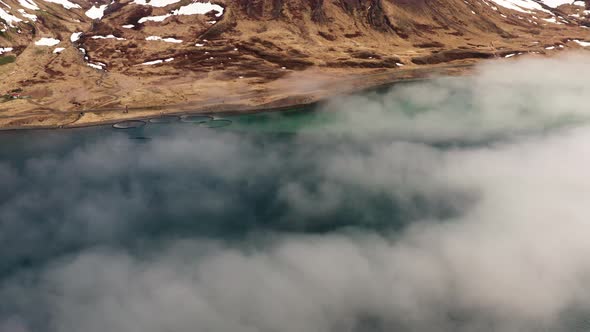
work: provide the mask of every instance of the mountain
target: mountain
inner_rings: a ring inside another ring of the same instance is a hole
[[[84,0],[0,0],[0,96],[0,128],[75,126],[168,113],[234,111],[285,106],[313,101],[339,91],[347,91],[406,78],[421,77],[433,72],[460,73],[480,59],[523,56],[527,54],[552,55],[567,49],[582,49],[590,44],[590,1],[533,0],[221,0],[210,2],[186,0],[122,0],[89,2]]]

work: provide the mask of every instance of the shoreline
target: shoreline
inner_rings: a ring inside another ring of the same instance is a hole
[[[76,111],[62,112],[53,115],[79,114],[79,118],[69,123],[53,125],[0,126],[0,132],[16,131],[51,130],[62,130],[111,125],[126,121],[146,121],[163,116],[175,116],[180,117],[190,115],[229,116],[273,112],[280,112],[298,108],[308,108],[340,95],[351,95],[391,87],[398,84],[417,82],[429,80],[439,77],[456,77],[469,75],[471,71],[479,62],[468,63],[401,69],[379,73],[359,75],[330,83],[335,84],[332,88],[317,89],[309,93],[287,95],[269,102],[256,105],[215,103],[198,108],[190,107],[203,101],[198,101],[169,105],[159,105],[128,108],[129,113],[122,113],[125,109],[124,107],[91,109]],[[102,121],[79,121],[86,113],[93,114],[115,113],[119,115]],[[142,113],[141,115],[133,116],[133,112]],[[46,113],[39,116],[52,115],[52,113]]]

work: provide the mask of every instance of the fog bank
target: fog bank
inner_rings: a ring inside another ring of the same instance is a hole
[[[589,57],[577,55],[554,59],[529,59],[481,65],[475,76],[466,80],[444,79],[394,87],[386,93],[346,97],[323,105],[319,112],[338,112],[338,121],[318,137],[305,130],[288,137],[181,126],[160,130],[150,141],[138,142],[111,130],[89,137],[74,134],[53,140],[55,148],[11,158],[3,153],[0,165],[0,231],[0,332],[29,331],[67,332],[246,331],[558,331],[587,330],[590,311],[590,241],[586,240],[590,230],[590,126],[586,125],[585,77],[590,73]],[[37,139],[22,140],[37,147]]]
[[[384,94],[370,93],[365,95],[336,98],[326,104],[323,109],[329,112],[338,112],[342,125],[330,129],[339,132],[343,131],[361,136],[387,133],[399,138],[434,142],[442,140],[474,141],[505,136],[510,133],[519,134],[533,132],[560,125],[584,122],[588,122],[587,99],[590,89],[586,79],[590,73],[589,57],[585,54],[567,53],[558,58],[529,57],[480,65],[476,69],[474,75],[463,78],[442,78],[416,83],[402,83]]]

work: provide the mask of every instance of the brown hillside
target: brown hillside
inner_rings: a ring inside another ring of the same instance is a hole
[[[0,65],[0,94],[18,90],[27,99],[0,99],[0,127],[79,125],[171,112],[242,110],[309,102],[333,93],[410,77],[422,76],[437,70],[456,72],[477,60],[532,53],[547,56],[568,49],[584,49],[578,41],[590,40],[587,13],[583,6],[567,4],[554,9],[534,0],[520,0],[536,8],[505,8],[490,0],[220,0],[206,5],[221,9],[196,14],[182,15],[196,3],[190,0],[162,2],[122,1],[92,3],[75,0],[68,5],[40,0],[32,2],[38,9],[23,6],[24,0],[3,0],[0,6],[6,14],[21,20],[10,22],[0,18],[0,49],[6,49],[0,56],[8,63]],[[93,19],[86,14],[90,7],[106,4],[102,17]],[[35,45],[42,37],[55,38],[59,43],[51,46]],[[72,33],[81,33],[79,40],[71,41]]]

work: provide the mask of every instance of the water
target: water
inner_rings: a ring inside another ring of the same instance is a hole
[[[435,108],[394,91],[395,108],[387,103],[391,90],[370,92],[355,99],[291,111],[214,117],[192,116],[148,119],[139,126],[103,126],[79,129],[6,132],[0,133],[0,264],[0,295],[4,300],[0,305],[0,330],[61,331],[132,330],[133,321],[151,331],[168,330],[183,331],[198,324],[204,330],[226,330],[230,327],[256,326],[257,331],[289,330],[284,324],[302,324],[300,330],[358,331],[423,330],[437,326],[444,330],[500,330],[524,326],[532,331],[555,328],[517,316],[514,322],[480,308],[473,309],[437,294],[421,305],[439,310],[409,319],[405,307],[397,303],[381,304],[379,292],[344,276],[351,275],[369,285],[374,282],[390,289],[392,298],[404,297],[403,289],[392,291],[407,276],[391,277],[404,270],[398,261],[392,271],[382,269],[414,247],[397,250],[395,244],[421,229],[445,229],[459,226],[489,192],[455,174],[457,156],[481,153],[524,140],[541,140],[578,121],[578,116],[536,114],[508,116],[509,121],[481,121],[482,113],[464,84],[437,100]],[[341,283],[342,287],[319,298],[312,315],[296,295],[307,284],[318,288],[306,296]],[[182,313],[185,300],[189,308],[211,302],[228,317],[208,326],[211,314]],[[359,266],[344,262],[346,257],[367,257],[375,275],[368,278],[355,274]],[[340,313],[329,311],[343,301],[353,303],[356,298],[368,298]],[[282,301],[294,301],[293,312],[266,314],[272,307],[288,305]],[[557,326],[587,326],[579,313]],[[269,274],[286,276],[261,282],[266,276],[248,268],[257,265]],[[323,259],[327,252],[347,252],[339,259]],[[139,314],[140,302],[159,304]],[[291,314],[309,323],[295,323],[286,318]],[[279,294],[269,299],[258,297],[268,291]],[[319,262],[311,268],[300,264],[313,262],[315,253]],[[128,319],[117,319],[116,310],[124,311]],[[413,290],[418,298],[428,283]],[[222,298],[239,293],[227,304]],[[249,312],[245,299],[256,303]],[[282,292],[295,284],[295,293]],[[323,287],[323,273],[331,278]],[[248,287],[256,287],[262,292],[248,292]],[[135,284],[144,287],[126,293]],[[218,271],[210,281],[208,271]],[[317,249],[300,257],[309,247]],[[325,309],[323,319],[314,315]],[[424,271],[410,280],[430,274]],[[386,247],[385,253],[372,256]]]
[[[92,227],[100,227],[98,234],[87,234],[91,246],[106,241],[126,246],[142,237],[153,239],[168,236],[203,236],[227,239],[244,237],[254,232],[278,231],[282,232],[325,233],[355,227],[394,231],[412,220],[430,217],[448,217],[456,213],[456,207],[446,204],[444,200],[424,198],[419,193],[400,203],[386,191],[355,188],[355,184],[339,183],[337,188],[338,202],[328,207],[309,200],[309,210],[303,214],[280,197],[286,193],[284,186],[294,182],[293,190],[303,190],[308,195],[320,197],[325,194],[322,164],[331,162],[335,150],[341,149],[362,155],[368,153],[366,143],[330,134],[323,135],[317,130],[330,121],[329,115],[315,113],[310,109],[271,113],[182,122],[150,123],[124,129],[108,126],[58,131],[12,132],[1,134],[0,157],[9,176],[18,174],[16,182],[0,197],[6,205],[15,205],[14,198],[20,195],[38,195],[40,199],[25,209],[16,211],[19,218],[29,221],[17,227],[27,234],[26,228],[44,228],[48,220],[65,219],[81,232],[94,233]],[[64,238],[52,228],[30,237],[33,242],[50,242],[58,254],[89,245],[86,240],[67,234]],[[14,262],[31,262],[37,256],[54,256],[53,249],[40,251],[27,250],[22,255],[7,255],[0,263],[0,271],[8,273],[15,267]],[[111,193],[104,205],[95,211],[79,211],[104,192]],[[300,136],[297,131],[306,126],[314,132]],[[136,207],[135,194],[141,196],[143,208]],[[92,213],[92,224],[88,226],[88,213]],[[102,234],[104,227],[114,227]]]

